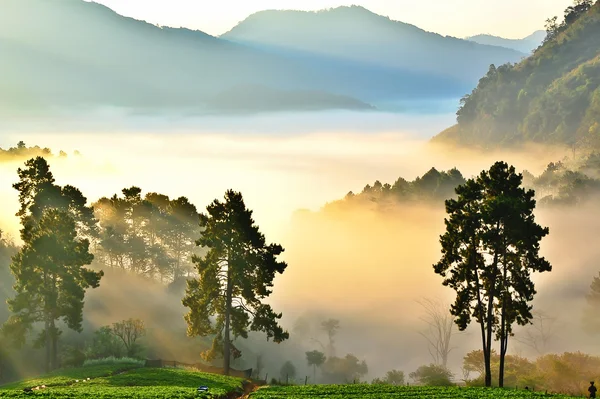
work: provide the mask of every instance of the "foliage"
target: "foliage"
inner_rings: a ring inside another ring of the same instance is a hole
[[[360,379],[368,373],[368,366],[364,360],[360,361],[357,357],[351,354],[347,354],[344,358],[334,357],[329,357],[327,359],[322,367],[323,374],[323,378],[330,383],[346,383],[360,381]]]
[[[481,398],[485,399],[490,398],[535,398],[540,397],[562,399],[567,399],[569,396],[547,394],[543,392],[534,392],[522,390],[506,390],[479,388],[412,386],[395,386],[384,384],[365,385],[361,384],[350,384],[348,385],[317,385],[295,386],[270,386],[259,389],[251,395],[249,399],[274,399],[285,398],[294,399],[319,397],[320,398],[370,399],[389,398],[437,398],[448,399],[457,398],[470,399]]]
[[[503,364],[513,323],[526,325],[532,318],[530,303],[536,292],[530,273],[550,271],[552,266],[543,258],[539,256],[539,242],[549,231],[535,223],[533,212],[535,207],[534,192],[521,188],[522,176],[504,162],[497,162],[488,171],[484,171],[475,179],[471,179],[457,189],[458,199],[446,200],[446,208],[449,218],[445,220],[447,232],[439,238],[442,246],[442,258],[434,267],[435,272],[445,278],[443,284],[456,291],[456,299],[450,310],[460,330],[465,330],[473,318],[480,326],[485,368],[486,387],[491,385],[491,373],[490,364],[492,333],[501,342],[499,384],[503,384]]]
[[[430,386],[449,386],[453,385],[452,381],[453,375],[446,367],[440,365],[433,364],[429,365],[420,366],[416,371],[410,373],[409,377],[418,383],[418,384]]]
[[[278,244],[266,244],[265,238],[252,218],[252,211],[247,209],[241,193],[229,189],[225,195],[225,202],[216,200],[207,207],[207,214],[200,214],[200,225],[203,229],[203,234],[195,243],[208,249],[208,253],[203,257],[194,256],[193,259],[199,278],[188,281],[183,304],[190,309],[185,317],[188,327],[188,336],[215,336],[212,349],[204,353],[205,360],[212,360],[219,355],[223,355],[225,374],[229,372],[231,356],[240,357],[241,353],[232,343],[231,336],[248,339],[248,331],[261,331],[278,344],[288,338],[289,334],[280,327],[277,321],[283,316],[274,312],[271,306],[261,301],[273,293],[271,289],[276,273],[282,274],[288,265],[284,262],[278,261],[277,257],[285,250]],[[216,324],[210,319],[216,315]]]
[[[564,23],[558,26],[556,17],[547,21],[548,36],[543,45],[530,57],[517,64],[508,64],[496,67],[492,65],[474,90],[463,98],[457,116],[458,125],[440,134],[435,140],[456,142],[462,144],[476,144],[488,147],[518,145],[525,141],[568,144],[576,147],[597,148],[600,144],[600,132],[598,128],[600,120],[600,56],[597,51],[600,43],[600,4],[587,0],[577,0],[565,13]]]
[[[128,270],[132,272],[156,278],[162,281],[177,281],[190,273],[192,269],[191,255],[200,253],[195,247],[195,240],[200,234],[198,223],[198,213],[195,206],[185,197],[171,199],[166,195],[155,193],[148,193],[142,199],[140,187],[131,187],[122,190],[123,197],[113,196],[109,198],[103,197],[94,204],[94,212],[99,221],[100,229],[98,260],[103,266]]]

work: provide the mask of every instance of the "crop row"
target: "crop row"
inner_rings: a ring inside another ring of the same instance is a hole
[[[27,381],[11,387],[0,387],[0,398],[29,398],[34,397],[64,399],[75,398],[174,398],[215,398],[222,397],[228,393],[241,390],[242,379],[179,369],[138,368],[124,373],[113,373],[109,375],[72,380],[73,373],[67,373],[59,378],[52,376]],[[37,385],[46,385],[46,388],[25,393],[21,387],[29,387]],[[199,393],[197,389],[200,386],[210,387],[207,393]],[[69,384],[51,385],[51,383],[69,380]],[[79,370],[73,374],[89,374]]]
[[[491,398],[498,399],[504,398],[510,399],[550,397],[557,399],[567,399],[571,397],[560,395],[547,395],[541,392],[533,392],[522,390],[449,387],[414,387],[383,385],[353,385],[337,385],[289,386],[285,387],[281,386],[263,387],[251,395],[251,399],[276,399],[280,398],[297,399],[309,398],[346,399],[364,398],[368,399],[383,398],[418,398],[459,399]]]

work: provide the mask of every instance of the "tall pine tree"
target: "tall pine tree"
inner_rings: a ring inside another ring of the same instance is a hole
[[[466,329],[473,316],[480,326],[484,359],[486,387],[491,385],[491,369],[492,339],[496,338],[500,343],[499,385],[503,386],[504,374],[504,361],[514,322],[523,325],[530,323],[532,317],[530,304],[536,292],[531,277],[532,272],[543,272],[552,270],[547,260],[539,256],[539,243],[549,230],[536,224],[533,212],[535,208],[534,191],[522,189],[522,175],[515,173],[515,169],[502,162],[497,162],[487,171],[482,172],[477,179],[472,179],[456,189],[459,199],[446,201],[446,207],[449,217],[446,221],[446,233],[441,237],[442,259],[434,267],[434,271],[445,278],[443,283],[456,291],[456,300],[451,310],[461,331]]]
[[[72,330],[81,331],[85,290],[90,287],[98,287],[103,273],[90,270],[84,267],[92,262],[93,258],[89,251],[89,240],[84,236],[95,233],[95,220],[91,209],[85,205],[87,201],[77,189],[71,186],[60,187],[56,185],[48,164],[42,157],[27,161],[26,168],[18,170],[20,181],[13,186],[19,191],[21,207],[18,214],[22,222],[21,237],[24,243],[19,252],[12,258],[11,271],[16,281],[14,288],[16,296],[7,302],[12,313],[3,330],[13,337],[18,344],[23,344],[34,323],[41,322],[45,325],[36,343],[46,348],[46,368],[49,370],[57,367],[57,345],[60,332],[55,323],[61,318]]]
[[[275,259],[285,250],[278,244],[267,244],[264,236],[259,230],[252,217],[252,211],[247,209],[241,193],[228,190],[225,195],[225,202],[216,200],[207,207],[207,214],[200,214],[200,226],[204,229],[196,244],[208,248],[207,254],[202,257],[194,256],[193,259],[199,278],[187,282],[186,294],[182,303],[191,310],[185,316],[188,326],[188,336],[215,336],[212,349],[203,354],[204,360],[212,360],[221,354],[224,359],[224,372],[229,375],[231,356],[239,357],[241,354],[233,344],[232,339],[237,337],[248,338],[248,330],[264,332],[278,344],[288,338],[289,334],[279,326],[277,321],[282,315],[274,312],[270,305],[265,304],[261,301],[270,295],[273,281],[276,273],[283,273],[288,265]]]

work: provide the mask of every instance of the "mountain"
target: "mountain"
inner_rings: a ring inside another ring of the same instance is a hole
[[[102,105],[156,109],[190,108],[209,111],[208,100],[239,85],[271,86],[293,90],[294,86],[305,87],[312,77],[312,71],[304,69],[291,60],[222,40],[199,31],[161,27],[121,16],[101,5],[77,0],[4,0],[0,17],[0,50],[3,60],[0,64],[0,106],[15,108],[43,107],[90,107]],[[253,99],[261,98],[262,92],[256,92]],[[327,74],[321,74],[320,79],[328,79]]]
[[[197,113],[230,112],[245,110],[348,109],[369,108],[379,102],[392,100],[456,98],[474,85],[473,80],[492,62],[502,62],[519,59],[523,55],[514,51],[431,34],[412,26],[392,21],[361,8],[345,7],[325,12],[300,14],[301,18],[317,18],[317,23],[290,24],[298,15],[294,12],[255,14],[221,39],[199,31],[162,27],[125,17],[100,4],[79,0],[3,0],[0,18],[0,110],[42,110],[60,108],[86,108],[109,106],[139,109],[144,111],[181,110]],[[240,39],[238,32],[258,38],[270,24],[288,27],[272,36],[281,39],[272,44]],[[310,46],[297,46],[304,39]]]
[[[526,54],[530,54],[542,44],[547,34],[547,32],[543,30],[539,30],[528,36],[522,39],[507,39],[495,36],[484,34],[473,36],[465,39],[480,44],[502,47],[512,49]]]
[[[299,51],[317,57],[328,57],[378,68],[406,70],[415,73],[425,73],[433,77],[449,77],[460,83],[475,84],[476,78],[486,71],[490,64],[517,61],[525,57],[524,53],[509,49],[478,44],[468,41],[427,32],[412,25],[400,22],[375,14],[360,6],[350,6],[315,12],[270,10],[255,13],[220,37],[231,41],[273,51],[277,49],[291,51]]]
[[[373,106],[348,96],[338,95],[320,91],[300,90],[293,91],[273,89],[266,86],[237,86],[210,99],[208,103],[212,109],[224,112],[239,112],[248,113],[265,111],[290,110],[311,110],[334,109],[359,110],[372,110]],[[261,98],[256,98],[256,93],[261,93]]]
[[[492,67],[471,93],[463,98],[457,116],[457,124],[438,135],[434,140],[487,147],[510,146],[526,142],[556,143],[600,148],[600,4],[589,1],[567,9],[565,22],[559,26],[554,27],[545,43],[532,56],[518,64]]]

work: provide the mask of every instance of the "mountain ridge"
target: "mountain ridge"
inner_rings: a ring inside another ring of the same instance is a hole
[[[414,40],[405,34],[404,41],[418,42],[405,51],[395,50],[392,56],[382,57],[382,51],[373,50],[365,38],[354,49],[355,57],[298,49],[288,43],[280,43],[276,46],[212,36],[204,32],[181,28],[161,27],[121,15],[101,4],[79,0],[4,0],[0,21],[0,49],[9,61],[0,64],[0,104],[4,107],[91,107],[103,105],[142,109],[170,109],[185,108],[210,112],[211,100],[238,87],[265,87],[264,92],[256,92],[256,98],[267,103],[273,92],[290,94],[289,104],[294,103],[307,92],[326,92],[329,99],[337,98],[341,103],[320,102],[335,107],[345,104],[371,104],[392,99],[429,98],[456,98],[471,86],[474,77],[492,61],[520,58],[520,53],[471,43],[460,39],[444,39],[443,47],[459,42],[459,47],[468,48],[470,56],[481,60],[477,66],[468,65],[468,59],[461,63],[449,62],[454,72],[437,67],[427,68],[423,66],[440,64],[440,57],[450,60],[462,58],[450,50],[437,54],[440,43],[428,50],[416,49],[431,41],[441,40],[442,36],[424,31],[412,25],[398,23],[360,7],[337,9],[336,14],[341,25],[346,26],[357,18],[372,20],[371,29],[376,32],[381,21],[388,21],[388,28],[402,26],[420,36]],[[348,48],[356,34],[341,30],[335,34],[339,48]],[[387,37],[379,36],[379,43],[385,43],[384,53],[395,47],[397,36]],[[331,34],[321,39],[331,40]],[[394,62],[395,57],[406,62]]]
[[[467,37],[466,40],[472,41],[477,43],[508,48],[516,50],[527,54],[531,53],[542,44],[546,36],[546,31],[542,30],[538,30],[524,38],[518,39],[509,39],[489,34],[483,34]]]

